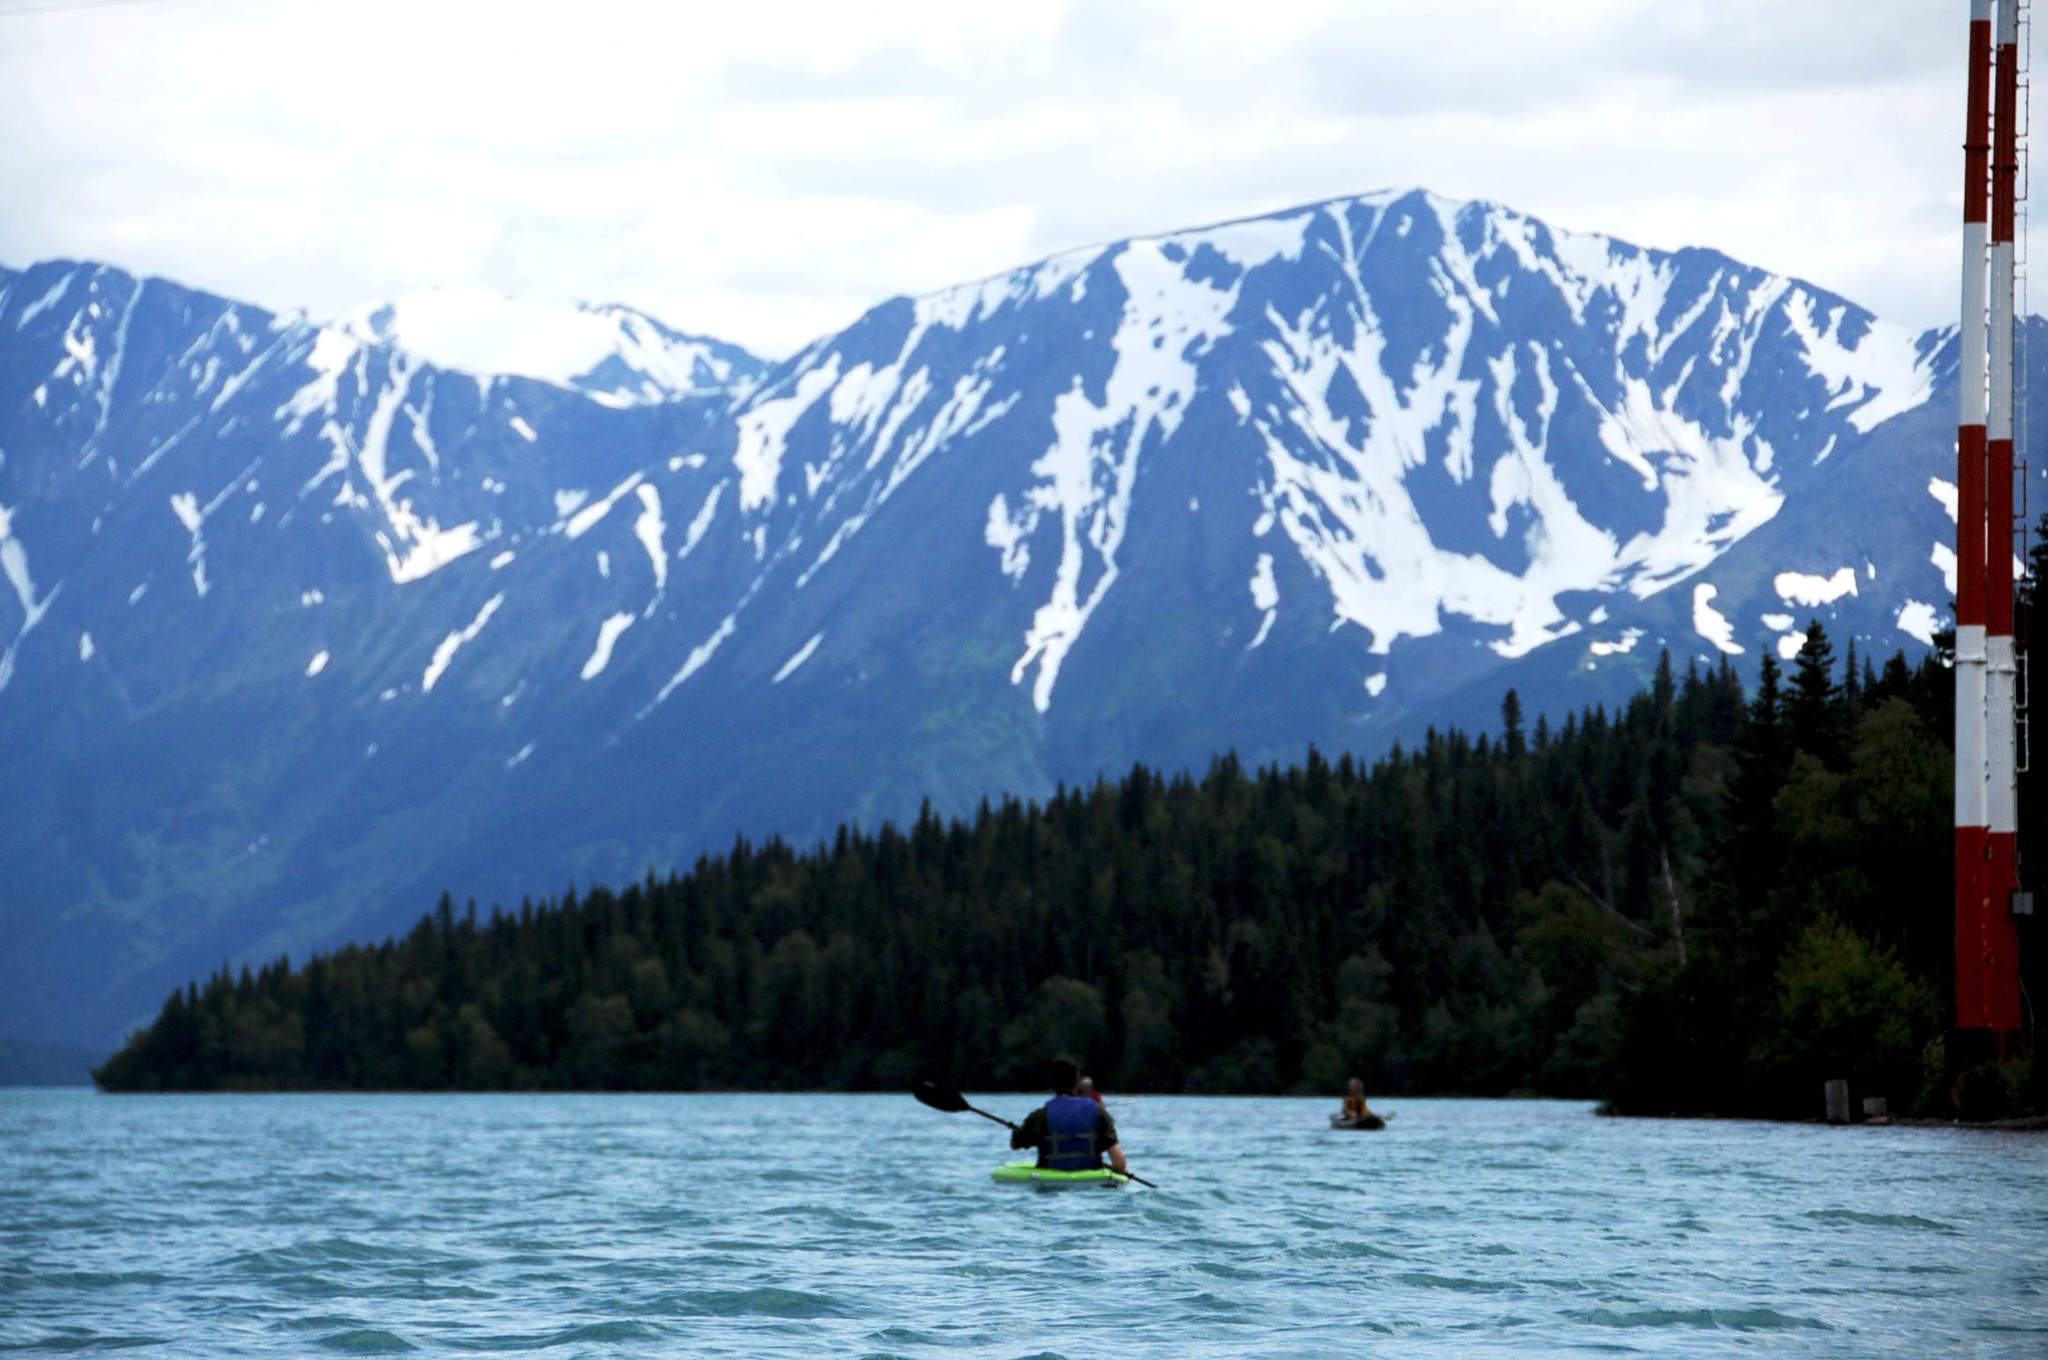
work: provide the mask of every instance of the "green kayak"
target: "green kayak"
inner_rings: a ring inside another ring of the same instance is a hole
[[[1029,1184],[1050,1188],[1113,1187],[1128,1184],[1131,1178],[1108,1169],[1069,1171],[1041,1169],[1031,1162],[1014,1162],[997,1167],[992,1173],[992,1179],[999,1184]]]

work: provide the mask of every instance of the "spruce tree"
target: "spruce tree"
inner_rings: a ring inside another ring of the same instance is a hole
[[[1834,677],[1835,652],[1823,626],[1817,618],[1810,621],[1804,641],[1794,659],[1793,673],[1785,698],[1785,715],[1792,744],[1832,767],[1841,764],[1845,743],[1845,716],[1842,689]]]

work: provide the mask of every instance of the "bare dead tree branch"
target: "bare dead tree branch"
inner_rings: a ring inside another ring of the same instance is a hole
[[[1680,968],[1685,968],[1687,961],[1687,948],[1682,920],[1681,901],[1676,885],[1667,848],[1660,846],[1660,856],[1662,876],[1667,896],[1673,936],[1676,944],[1677,961]]]
[[[1569,881],[1590,901],[1616,922],[1644,937],[1652,937],[1653,933],[1648,928],[1630,919],[1618,910],[1608,898],[1596,893],[1575,873],[1568,873]]]

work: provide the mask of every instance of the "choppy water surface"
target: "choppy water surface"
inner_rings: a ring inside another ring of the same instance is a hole
[[[1582,1105],[1403,1100],[1387,1134],[1338,1134],[1323,1128],[1328,1101],[1143,1098],[1115,1108],[1134,1167],[1164,1188],[1049,1192],[992,1185],[1003,1131],[970,1115],[940,1116],[903,1097],[466,1096],[103,1097],[81,1092],[0,1092],[0,1348],[37,1351],[126,1346],[178,1355],[459,1354],[819,1356],[1325,1356],[1356,1348],[1397,1355],[1569,1354],[2048,1355],[2048,1140],[2021,1135],[1596,1119]],[[1030,1102],[997,1095],[980,1103],[1020,1117]]]

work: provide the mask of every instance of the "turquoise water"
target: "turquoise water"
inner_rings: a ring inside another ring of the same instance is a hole
[[[2028,1135],[1597,1119],[1583,1105],[1405,1100],[1386,1134],[1336,1134],[1323,1127],[1331,1102],[1146,1097],[1114,1105],[1134,1168],[1163,1188],[1050,1192],[991,1185],[1004,1131],[970,1115],[942,1116],[899,1096],[380,1096],[104,1097],[82,1092],[0,1092],[0,1349],[43,1352],[122,1346],[168,1355],[452,1354],[991,1357],[1594,1354],[1873,1356],[2048,1356],[2048,1139]],[[978,1103],[1019,1118],[1029,1100],[990,1095]]]

